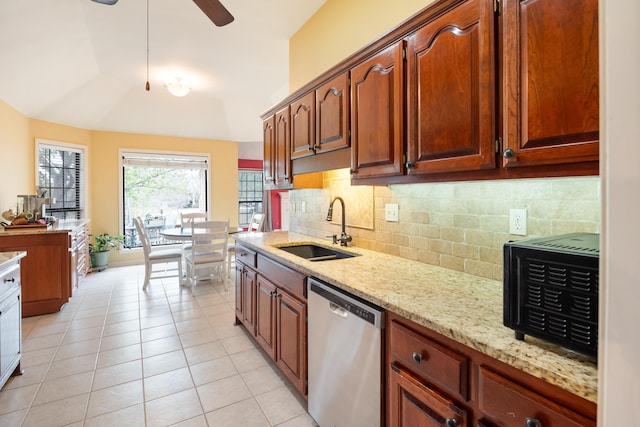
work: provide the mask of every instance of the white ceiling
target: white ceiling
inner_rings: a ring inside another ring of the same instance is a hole
[[[149,70],[150,92],[145,92],[146,72],[146,0],[121,0],[114,6],[101,5],[90,0],[0,0],[0,98],[28,117],[87,129],[240,141],[258,141],[262,139],[260,114],[288,95],[288,39],[326,0],[221,0],[236,20],[225,27],[216,27],[191,0],[149,0]],[[168,93],[162,84],[178,74],[193,89],[189,95],[179,98]]]

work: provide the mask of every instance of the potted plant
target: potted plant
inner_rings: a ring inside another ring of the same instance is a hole
[[[109,255],[111,249],[118,248],[124,240],[124,236],[112,236],[107,233],[96,235],[90,235],[94,240],[89,244],[89,248],[91,267],[93,271],[101,271],[107,268]]]

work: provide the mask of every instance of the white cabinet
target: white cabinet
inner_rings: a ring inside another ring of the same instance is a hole
[[[20,371],[21,347],[21,298],[20,271],[19,260],[23,255],[19,255],[1,264],[0,275],[0,388],[5,384],[10,376],[15,373]]]

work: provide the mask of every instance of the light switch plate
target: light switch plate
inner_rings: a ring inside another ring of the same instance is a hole
[[[385,204],[385,220],[389,222],[398,222],[399,220],[399,208],[398,204]]]

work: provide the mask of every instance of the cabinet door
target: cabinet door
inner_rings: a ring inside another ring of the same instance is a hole
[[[241,284],[242,288],[242,321],[245,326],[252,335],[255,335],[256,331],[255,320],[256,307],[255,303],[256,293],[256,272],[245,267],[242,276]]]
[[[468,416],[466,410],[459,406],[449,399],[430,388],[418,379],[394,364],[391,364],[389,371],[388,410],[389,426],[394,427],[404,426],[409,427],[417,426],[426,427],[468,427]]]
[[[275,116],[271,116],[263,121],[263,162],[264,182],[267,186],[275,184],[275,129]]]
[[[276,362],[283,372],[303,395],[307,394],[306,382],[307,378],[307,351],[306,304],[294,298],[281,289],[278,289],[277,296],[277,328],[276,332],[277,342],[277,355]]]
[[[276,286],[261,276],[257,276],[256,299],[256,338],[258,342],[267,353],[275,360],[276,356],[276,330],[275,326],[276,320]]]
[[[349,101],[348,76],[345,72],[316,89],[316,153],[325,152],[339,149],[349,147]]]
[[[503,376],[482,366],[479,371],[478,392],[478,407],[492,421],[492,425],[500,427],[539,425],[546,427],[595,427],[596,423],[551,400],[544,397],[514,382]]]
[[[235,284],[236,282],[235,291],[235,309],[237,322],[242,322],[244,318],[243,310],[243,289],[242,282],[243,278],[244,266],[236,260],[235,267]]]
[[[290,159],[290,112],[288,106],[276,113],[275,118],[275,179],[276,185],[285,185],[291,182]]]
[[[314,154],[316,146],[315,137],[315,93],[311,92],[294,102],[290,105],[291,113],[291,159],[299,158],[309,156]]]
[[[20,362],[21,352],[21,305],[20,292],[19,288],[14,288],[4,300],[0,301],[0,389],[4,385],[6,381]]]
[[[421,28],[408,38],[407,66],[408,70],[408,174],[422,174],[467,171],[496,168],[495,137],[494,15],[492,1],[469,0]]]
[[[502,111],[504,123],[504,166],[509,167],[556,164],[598,160],[599,150],[599,61],[598,38],[598,0],[535,0],[525,1],[504,2],[503,16],[504,38],[503,56],[504,78]]]
[[[404,85],[402,52],[404,46],[402,42],[388,47],[369,59],[351,69],[351,127],[352,149],[352,179],[399,175],[403,173],[403,143],[404,133],[403,119]]]

